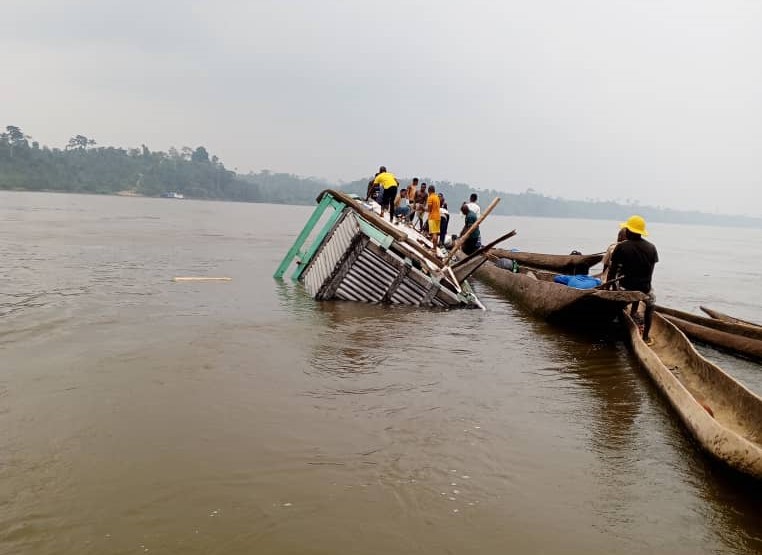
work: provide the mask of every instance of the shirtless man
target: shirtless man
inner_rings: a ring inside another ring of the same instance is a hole
[[[422,231],[424,227],[423,217],[428,195],[426,183],[422,183],[415,195],[415,214],[413,222],[413,226],[415,227],[416,223],[420,221],[419,228]]]

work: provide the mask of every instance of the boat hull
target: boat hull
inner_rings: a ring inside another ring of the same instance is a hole
[[[553,282],[551,274],[523,268],[517,273],[499,267],[489,260],[475,271],[474,276],[536,315],[552,321],[592,325],[606,325],[613,321],[625,306],[633,302],[645,300],[647,297],[643,293],[634,291],[613,291],[594,289],[577,289]]]
[[[699,354],[684,334],[660,314],[654,314],[650,335],[654,342],[652,346],[645,345],[637,325],[624,310],[623,315],[632,348],[637,358],[688,430],[706,452],[735,470],[758,479],[762,479],[762,399]]]
[[[746,326],[750,326],[758,329],[762,329],[762,325],[752,322],[731,316],[715,310],[702,306],[699,308],[711,317],[711,318],[726,322],[745,325]]]
[[[665,307],[658,306],[657,310],[684,333],[693,339],[742,356],[755,360],[762,360],[762,329],[752,326],[713,319]]]
[[[516,251],[495,248],[490,251],[490,254],[499,258],[507,258],[515,261],[519,264],[528,266],[532,268],[558,272],[566,274],[587,274],[592,266],[602,261],[603,257],[602,253],[587,255],[562,255]]]

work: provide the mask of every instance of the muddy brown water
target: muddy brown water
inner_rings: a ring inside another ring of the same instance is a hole
[[[29,193],[0,194],[0,553],[358,553],[762,553],[762,489],[714,464],[696,448],[614,330],[604,336],[550,326],[535,319],[479,284],[475,286],[488,310],[442,312],[346,303],[315,303],[289,281],[277,282],[271,276],[312,209],[304,207]],[[648,224],[662,259],[654,277],[660,304],[695,311],[700,303],[746,319],[762,321],[762,231]],[[617,235],[616,222],[490,217],[482,229],[486,239],[516,227],[520,234],[506,246],[546,252],[599,252]],[[762,392],[762,367],[702,347],[701,351],[758,393]],[[170,278],[183,275],[231,276],[231,283],[172,283]]]

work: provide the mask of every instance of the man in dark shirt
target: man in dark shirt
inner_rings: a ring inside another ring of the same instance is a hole
[[[626,290],[640,291],[648,295],[648,300],[645,301],[645,308],[643,332],[643,338],[647,345],[653,344],[649,336],[655,302],[655,297],[651,283],[654,267],[658,260],[658,254],[654,245],[642,238],[647,235],[645,221],[641,216],[633,215],[620,226],[626,230],[626,240],[616,246],[611,257],[611,266],[614,270],[614,275],[623,276],[619,285]],[[636,314],[638,302],[632,305],[632,314]]]
[[[480,235],[480,231],[477,225],[460,248],[466,255],[470,255],[481,247]],[[461,238],[477,221],[477,217],[475,212],[471,211],[467,203],[463,203],[461,206],[461,212],[465,217],[465,224],[460,234]]]

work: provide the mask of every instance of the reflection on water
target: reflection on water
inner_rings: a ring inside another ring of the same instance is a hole
[[[400,322],[404,322],[410,319],[410,310],[397,307],[381,307],[370,304],[362,304],[358,306],[343,302],[328,301],[313,304],[313,310],[322,317],[322,325],[316,336],[311,367],[316,371],[340,376],[345,374],[378,372],[380,366],[388,357],[404,359],[409,356],[409,350],[405,342],[405,335],[399,326]]]
[[[737,479],[699,452],[616,334],[606,338],[557,328],[534,319],[477,283],[476,288],[488,309],[443,311],[336,302],[313,302],[299,285],[272,280],[272,274],[312,208],[0,192],[0,537],[0,553],[306,553],[535,553],[748,553],[762,550],[759,486]],[[706,298],[725,299],[739,316],[755,317],[761,241],[740,241],[748,256],[736,259],[714,248],[709,256],[722,266],[723,276],[706,276],[700,252],[690,245],[718,244],[709,231],[687,229],[702,241],[687,241],[684,228],[653,227],[660,251],[660,291],[679,309]],[[546,247],[523,250],[595,251],[595,236],[610,237],[608,222],[575,222],[572,238],[544,220],[496,217],[483,231],[520,228],[522,241],[537,240]],[[760,366],[726,357],[721,365],[759,387]],[[229,275],[230,283],[172,283],[175,275]],[[727,276],[746,276],[729,290]]]

